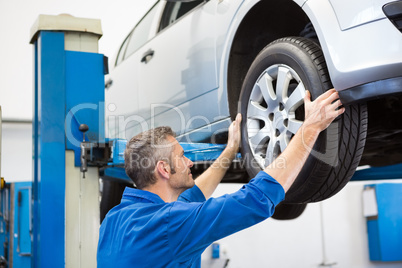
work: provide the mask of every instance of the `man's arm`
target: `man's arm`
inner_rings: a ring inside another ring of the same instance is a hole
[[[240,126],[241,120],[241,114],[238,114],[235,119],[229,127],[228,132],[228,142],[227,146],[222,153],[207,170],[197,177],[195,183],[203,193],[206,199],[210,197],[224,176],[227,170],[230,166],[238,151],[241,138]]]
[[[305,103],[305,121],[301,127],[292,139],[288,146],[280,156],[267,167],[263,170],[277,180],[283,187],[286,193],[300,172],[312,149],[321,131],[327,128],[336,117],[343,113],[345,109],[339,107],[342,105],[339,99],[339,95],[335,89],[331,89],[318,97],[315,101],[311,102],[310,92],[306,91],[306,95],[304,99]]]
[[[300,172],[316,141],[320,132],[327,128],[335,118],[344,112],[345,108],[340,108],[341,104],[338,93],[334,88],[319,96],[316,100],[312,102],[310,93],[306,90],[305,103],[305,120],[302,126],[292,139],[288,146],[280,156],[267,167],[263,170],[277,180],[282,186],[286,193]],[[210,197],[225,174],[236,154],[240,143],[241,135],[240,129],[241,115],[239,114],[229,128],[229,132],[228,145],[219,158],[214,162],[212,166],[196,179],[195,183],[203,193],[206,199]]]

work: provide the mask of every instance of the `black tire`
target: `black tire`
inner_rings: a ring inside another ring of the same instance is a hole
[[[307,204],[291,204],[281,203],[275,207],[275,211],[271,218],[273,218],[277,220],[292,220],[297,218],[305,211]]]
[[[274,41],[263,49],[254,60],[245,78],[240,96],[240,109],[243,117],[242,126],[242,141],[241,148],[247,171],[252,178],[264,167],[274,160],[286,146],[304,119],[304,105],[302,92],[307,88],[310,92],[313,100],[332,87],[322,50],[316,43],[308,39],[300,37],[288,37]],[[363,153],[367,129],[367,109],[365,103],[346,107],[345,113],[331,124],[328,129],[320,134],[311,154],[299,175],[287,193],[284,203],[304,203],[321,201],[332,196],[342,189],[354,174]],[[276,85],[276,80],[282,73],[286,73],[286,78],[291,77],[288,84],[282,82],[283,87]],[[290,110],[289,97],[294,91],[297,98],[292,99],[294,104]],[[264,95],[265,82],[267,90],[272,95]],[[271,133],[264,128],[266,124]],[[264,137],[263,129],[268,134]],[[265,102],[266,97],[271,98]],[[272,83],[272,89],[268,88]],[[264,113],[260,112],[264,109]]]
[[[103,182],[103,186],[101,199],[100,206],[100,222],[101,224],[109,210],[111,209],[115,206],[119,204],[120,204],[123,193],[125,188],[128,187],[133,187],[132,185],[104,179]]]

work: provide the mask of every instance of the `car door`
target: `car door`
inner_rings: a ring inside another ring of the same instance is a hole
[[[215,54],[215,36],[214,27],[215,21],[214,16],[216,8],[216,1],[193,1],[188,3],[178,2],[167,2],[160,20],[157,35],[142,48],[143,58],[139,69],[140,77],[139,114],[147,120],[151,127],[162,125],[169,125],[179,134],[211,123],[218,114],[217,102],[213,103],[217,98],[217,80]]]
[[[139,71],[141,56],[140,48],[151,38],[153,34],[151,30],[155,20],[156,15],[160,9],[161,2],[157,2],[133,29],[122,44],[117,55],[113,70],[112,70],[106,83],[105,98],[106,134],[108,138],[113,138],[130,139],[132,135],[148,128],[146,125],[145,119],[138,115],[139,103]],[[135,132],[133,128],[140,126]]]

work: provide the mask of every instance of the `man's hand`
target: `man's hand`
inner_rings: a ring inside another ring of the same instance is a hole
[[[195,181],[196,184],[203,193],[207,200],[213,193],[218,185],[221,181],[225,174],[227,170],[230,166],[238,151],[241,139],[241,133],[240,129],[241,121],[241,114],[237,114],[236,118],[229,127],[228,132],[228,140],[227,145],[225,149],[222,153],[207,170],[198,177]]]
[[[241,139],[241,132],[240,128],[242,117],[240,113],[238,113],[235,119],[231,124],[229,127],[228,132],[228,137],[227,148],[230,149],[234,150],[237,152],[239,148]]]
[[[345,108],[341,107],[342,103],[340,102],[338,93],[335,89],[331,89],[321,95],[315,100],[311,102],[311,96],[309,91],[307,91],[304,99],[305,105],[305,120],[303,125],[303,129],[306,127],[312,128],[317,131],[320,132],[327,128],[337,116],[341,115],[345,110]]]

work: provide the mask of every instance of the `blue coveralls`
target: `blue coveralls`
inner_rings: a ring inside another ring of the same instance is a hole
[[[234,233],[258,223],[273,215],[275,206],[284,199],[285,193],[281,185],[269,175],[262,171],[252,180],[237,192],[219,197],[206,200],[200,189],[196,186],[184,192],[176,202],[166,203],[157,195],[147,191],[129,188],[125,189],[121,203],[109,212],[101,225],[97,256],[97,263],[99,268],[124,267],[148,267],[152,268],[161,267],[200,267],[200,257],[203,251],[213,242]]]

